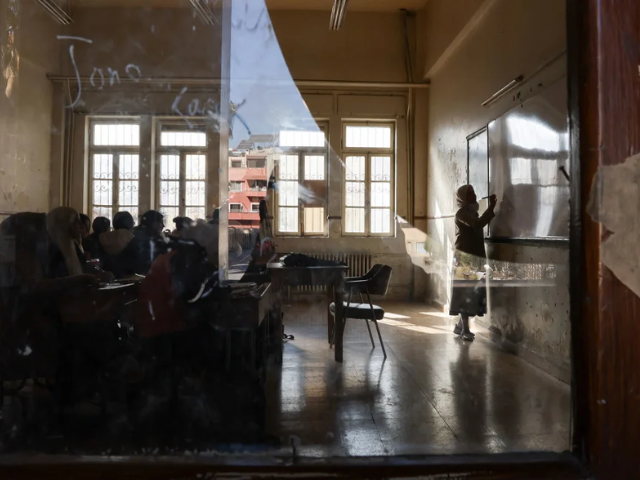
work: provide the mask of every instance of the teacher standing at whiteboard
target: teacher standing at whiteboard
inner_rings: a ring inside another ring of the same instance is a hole
[[[479,205],[472,185],[463,185],[457,189],[457,202],[458,210],[455,216],[456,236],[455,245],[458,262],[462,259],[477,271],[483,271],[486,258],[483,229],[495,216],[494,211],[498,198],[494,195],[489,196],[489,206],[483,214],[479,216]],[[472,287],[456,286],[454,280],[454,284],[449,315],[461,315],[454,329],[454,333],[461,336],[462,340],[471,341],[476,337],[469,329],[469,317],[483,316],[486,311],[486,289],[482,283]]]

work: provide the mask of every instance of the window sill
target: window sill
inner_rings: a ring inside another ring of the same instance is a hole
[[[410,477],[447,474],[467,478],[493,478],[500,479],[531,478],[586,479],[590,475],[571,453],[521,453],[519,454],[392,457],[310,458],[285,459],[281,458],[231,457],[227,458],[215,457],[109,457],[26,455],[5,455],[0,465],[0,478],[58,478],[93,479],[98,476],[106,478],[145,478],[164,479],[187,478],[211,478],[223,474],[235,474],[248,475],[252,478],[273,478],[274,473],[283,478],[306,475],[320,478],[329,475],[344,478],[373,478]]]

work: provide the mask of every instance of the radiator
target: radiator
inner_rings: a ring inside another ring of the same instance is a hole
[[[361,276],[367,273],[372,266],[372,256],[368,254],[327,253],[305,253],[305,255],[320,259],[342,262],[347,264],[348,268],[346,276],[350,277]],[[325,286],[317,286],[304,285],[292,288],[295,292],[316,293],[324,292],[326,290]]]

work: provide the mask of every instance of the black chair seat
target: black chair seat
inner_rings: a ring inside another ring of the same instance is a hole
[[[356,319],[362,319],[371,320],[371,306],[367,303],[351,303],[347,311],[348,302],[343,302],[343,310],[345,318]],[[385,312],[383,308],[373,304],[373,311],[376,320],[383,320]],[[330,303],[330,312],[335,316],[335,303]]]

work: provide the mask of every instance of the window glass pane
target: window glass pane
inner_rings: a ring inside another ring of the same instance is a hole
[[[186,155],[186,169],[185,175],[187,180],[206,180],[206,155]]]
[[[180,157],[177,155],[162,155],[160,163],[160,178],[166,180],[179,180],[180,164]]]
[[[284,206],[298,206],[298,194],[299,186],[297,181],[279,181],[278,184],[278,193],[279,205]]]
[[[286,180],[296,180],[300,177],[298,177],[299,160],[297,155],[281,155],[279,169],[278,178]]]
[[[161,146],[175,146],[198,147],[204,147],[207,145],[206,132],[181,131],[163,131],[161,134]]]
[[[264,158],[248,158],[246,162],[246,167],[249,168],[265,168],[266,166],[266,159]]]
[[[235,213],[242,213],[243,211],[243,205],[241,204],[236,203],[232,203],[230,204],[229,205],[229,211]]]
[[[111,206],[113,202],[112,191],[112,180],[94,180],[93,185],[93,205],[100,205]]]
[[[108,218],[111,220],[112,218],[112,208],[110,207],[98,206],[93,206],[92,211],[92,220],[100,216]]]
[[[325,142],[325,134],[321,131],[280,131],[279,147],[323,147]]]
[[[113,155],[109,154],[93,154],[93,178],[98,179],[111,179],[113,176]]]
[[[140,141],[138,125],[124,124],[93,124],[93,146],[139,146]]]
[[[160,181],[160,204],[164,206],[179,206],[179,181]]]
[[[259,204],[255,203],[252,203],[251,207],[251,211],[254,212],[259,212]]]
[[[365,207],[365,183],[361,182],[346,182],[345,189],[345,206],[352,206]]]
[[[138,181],[122,180],[119,183],[119,198],[118,203],[121,210],[123,206],[132,205],[138,205]]]
[[[230,181],[230,186],[229,190],[232,192],[238,192],[242,191],[243,182],[237,181],[232,181],[231,183]]]
[[[390,207],[391,205],[390,183],[384,182],[371,182],[371,207]]]
[[[286,233],[294,233],[298,232],[298,208],[284,207],[279,207],[278,224],[278,231]]]
[[[365,181],[365,156],[348,156],[345,160],[345,176],[346,180]]]
[[[390,233],[391,229],[390,218],[391,218],[390,209],[371,209],[371,233],[381,234],[382,233]]]
[[[201,181],[186,181],[185,204],[188,206],[201,206],[205,205],[205,182]]]
[[[325,230],[325,224],[324,207],[319,207],[315,208],[304,208],[304,234],[324,234]]]
[[[365,233],[365,208],[345,208],[345,231],[348,233]]]
[[[387,156],[371,156],[371,181],[391,181],[391,158]]]
[[[133,155],[123,154],[119,154],[119,170],[118,175],[120,179],[131,180],[139,180],[139,157],[137,154]]]
[[[166,228],[172,231],[176,228],[175,224],[172,220],[178,216],[179,216],[179,207],[170,207],[162,206],[159,210],[164,216],[164,220]]]
[[[139,176],[139,155],[120,154],[119,160],[118,176],[120,180],[118,187],[119,191],[119,197],[118,202],[120,211],[125,206],[137,206],[138,202],[138,198],[139,184],[138,180]]]
[[[134,220],[134,223],[137,224],[139,219],[139,209],[138,207],[134,205],[130,206],[124,205],[119,205],[118,211],[121,212],[129,212],[132,216]]]
[[[185,209],[186,216],[190,218],[195,221],[199,219],[205,220],[206,218],[206,214],[205,207],[189,206]]]
[[[325,160],[324,156],[318,155],[304,155],[304,180],[325,180]]]
[[[388,126],[346,126],[346,139],[345,143],[346,147],[355,148],[391,148],[391,135],[392,129]]]

